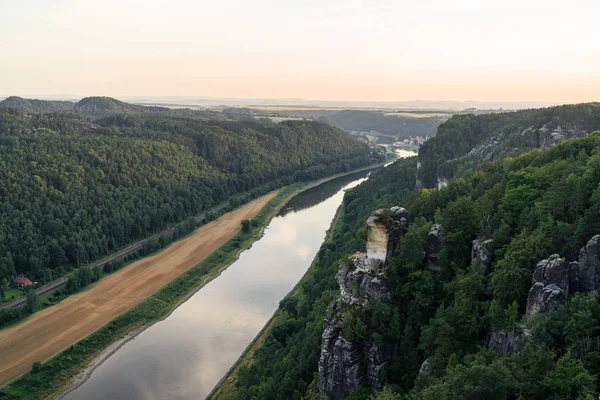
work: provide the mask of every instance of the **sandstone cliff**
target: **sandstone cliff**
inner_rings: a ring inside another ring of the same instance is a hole
[[[358,340],[351,340],[344,335],[343,326],[344,314],[342,310],[365,308],[370,301],[377,300],[387,303],[392,303],[392,293],[386,281],[387,264],[396,246],[408,227],[408,213],[403,208],[395,207],[388,210],[375,210],[367,220],[367,253],[354,253],[346,262],[341,265],[337,277],[340,288],[340,296],[332,307],[331,316],[325,320],[325,328],[322,338],[321,353],[318,366],[318,386],[321,397],[333,400],[342,399],[346,397],[359,387],[381,388],[380,372],[393,355],[393,349],[390,345],[374,343],[369,337]]]

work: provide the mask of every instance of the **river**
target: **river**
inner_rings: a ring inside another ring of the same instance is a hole
[[[281,299],[292,289],[305,273],[321,245],[346,189],[356,186],[367,178],[368,170],[334,179],[299,194],[290,200],[268,225],[262,238],[249,249],[241,253],[240,258],[219,276],[187,300],[165,319],[153,325],[125,344],[98,367],[84,384],[63,397],[68,400],[121,399],[135,400],[172,399],[184,400],[205,398],[224,375],[275,312]]]

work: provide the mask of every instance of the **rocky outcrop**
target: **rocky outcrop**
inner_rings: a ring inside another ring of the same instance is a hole
[[[357,341],[352,341],[344,337],[342,326],[344,316],[340,310],[360,310],[371,301],[376,300],[388,303],[392,302],[392,293],[385,278],[388,260],[393,254],[396,246],[408,227],[408,214],[404,208],[394,207],[388,210],[382,209],[374,211],[367,221],[367,252],[354,254],[340,266],[337,276],[337,281],[340,287],[340,296],[332,307],[331,316],[325,320],[325,327],[322,338],[321,353],[318,365],[318,386],[321,397],[333,400],[344,399],[360,386],[378,389],[382,388],[381,371],[393,355],[393,350],[389,345],[377,346],[370,337]]]
[[[443,240],[442,227],[438,224],[434,224],[430,230],[428,234],[427,241],[427,245],[425,254],[426,262],[426,267],[433,271],[438,272],[442,269],[439,265],[439,257],[443,247]]]
[[[425,359],[427,360],[424,360],[420,367],[419,372],[418,371],[419,376],[428,376],[430,373],[430,363],[429,359]]]
[[[381,377],[381,370],[391,358],[394,350],[389,346],[379,347],[373,343],[365,341],[357,342],[352,342],[344,338],[341,327],[341,320],[330,320],[326,325],[322,338],[321,356],[318,365],[319,376],[318,381],[319,390],[322,398],[335,399],[343,399],[347,397],[358,387],[369,387],[380,390],[382,386]]]
[[[494,352],[498,355],[502,355],[514,353],[518,353],[518,337],[515,332],[502,330],[492,332],[487,348]]]
[[[484,276],[488,275],[490,271],[492,262],[493,250],[493,241],[494,240],[490,239],[483,242],[477,239],[472,242],[471,264],[477,266],[480,274]]]
[[[580,251],[578,261],[572,265],[573,272],[570,276],[570,281],[573,281],[574,290],[584,292],[588,292],[599,289],[600,283],[600,235],[596,235],[590,239],[586,245]]]
[[[496,136],[491,137],[489,140],[479,146],[473,148],[467,153],[466,157],[476,159],[480,161],[489,161],[493,159],[496,154],[499,147],[501,143],[506,137],[506,133],[501,133]]]
[[[379,259],[370,259],[366,254],[358,252],[352,255],[348,262],[341,264],[337,276],[337,281],[340,287],[340,299],[345,303],[353,306],[357,305],[364,306],[371,299],[375,299],[387,302],[391,302],[391,294],[385,282],[383,264]]]
[[[377,260],[384,262],[391,257],[396,246],[399,240],[404,234],[408,226],[408,213],[404,208],[398,207],[393,207],[389,210],[381,209],[374,211],[367,220],[367,255],[370,259]]]
[[[569,273],[567,263],[561,259],[559,255],[555,254],[546,259],[539,262],[536,267],[533,275],[531,287],[527,298],[526,315],[528,316],[538,312],[545,313],[548,311],[557,309],[560,304],[564,303],[568,295],[569,287]]]
[[[530,127],[522,131],[521,136],[525,137],[532,147],[547,148],[552,146],[565,139],[576,138],[587,136],[590,132],[585,130],[579,129],[576,125],[569,128],[565,128],[558,126],[553,129],[548,126],[548,124],[544,124],[541,128]]]

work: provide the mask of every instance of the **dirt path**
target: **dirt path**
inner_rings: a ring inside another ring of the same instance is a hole
[[[44,361],[92,333],[119,315],[131,308],[192,267],[230,239],[239,231],[241,220],[254,217],[260,210],[276,193],[270,193],[200,228],[191,236],[175,243],[155,256],[144,258],[103,279],[89,290],[67,298],[58,304],[37,313],[27,320],[13,327],[0,331],[0,386],[30,370],[34,361]]]

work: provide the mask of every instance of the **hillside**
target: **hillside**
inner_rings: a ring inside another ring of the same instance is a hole
[[[297,181],[313,179],[366,165],[382,158],[338,128],[311,122],[294,122],[274,124],[204,121],[195,118],[115,115],[94,122],[78,114],[30,114],[12,109],[0,109],[0,174],[5,178],[0,181],[0,279],[10,280],[18,273],[44,283],[64,274],[74,267],[90,262],[150,233],[158,231],[229,199],[235,205],[274,188]]]
[[[350,131],[369,132],[373,131],[383,135],[391,136],[399,140],[417,136],[425,137],[430,136],[434,136],[439,125],[448,118],[444,116],[426,117],[419,118],[410,116],[396,115],[388,115],[375,111],[345,110],[329,115],[324,118],[337,126]]]
[[[467,114],[454,116],[440,126],[435,137],[427,141],[419,150],[419,187],[426,187],[430,188],[438,186],[467,168],[472,168],[485,161],[500,160],[506,157],[519,155],[534,148],[548,148],[563,139],[582,137],[597,129],[600,125],[600,103],[588,103],[503,113],[479,115]]]
[[[127,103],[110,97],[86,97],[75,103],[67,101],[41,100],[33,99],[26,99],[15,96],[11,96],[0,102],[0,109],[5,108],[15,109],[31,113],[60,113],[71,112],[93,118],[100,118],[110,115],[122,114],[137,115],[174,116],[180,117],[219,120],[223,120],[230,119],[229,116],[219,113],[206,110],[195,110],[182,108],[174,109],[164,107],[148,106],[144,106]]]
[[[419,136],[423,138],[435,135],[438,126],[449,118],[452,114],[440,113],[427,114],[418,112],[410,113],[394,113],[376,110],[360,110],[314,109],[290,108],[282,107],[282,109],[227,108],[222,111],[231,119],[238,120],[247,120],[265,118],[283,119],[290,118],[313,120],[329,123],[348,131],[364,134],[368,133],[378,137],[378,143],[390,144],[396,141]]]
[[[481,164],[475,171],[466,172],[442,189],[428,189],[410,195],[410,179],[405,179],[411,160],[400,160],[396,164],[372,174],[372,178],[346,195],[342,217],[335,227],[331,240],[323,245],[315,263],[295,293],[282,301],[271,329],[249,366],[241,369],[229,398],[288,398],[303,394],[312,399],[317,397],[365,399],[383,388],[377,399],[438,399],[583,398],[588,394],[597,397],[600,350],[595,344],[600,338],[600,311],[598,304],[600,254],[597,237],[600,232],[600,131],[587,137],[565,141],[547,150],[534,150],[517,158]],[[364,250],[368,260],[370,231],[378,226],[389,231],[389,254],[383,262],[348,260],[348,254]],[[375,212],[364,226],[371,210],[399,205],[406,209]],[[406,222],[396,225],[396,218],[406,218]],[[385,201],[373,201],[375,192]]]
[[[10,96],[0,102],[0,108],[10,108],[19,109],[31,113],[50,113],[68,111],[72,110],[74,103],[67,101],[55,101],[31,99],[26,99],[16,96]]]

